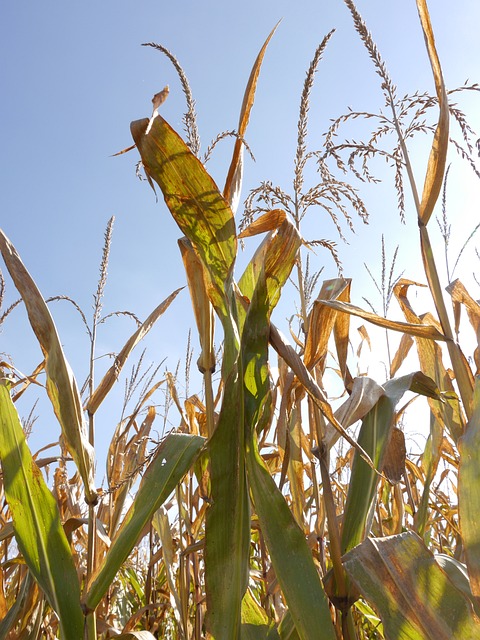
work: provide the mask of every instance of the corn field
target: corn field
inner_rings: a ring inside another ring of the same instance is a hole
[[[431,222],[437,219],[446,246],[451,229],[446,209],[440,218],[433,215],[448,189],[447,154],[451,151],[479,178],[477,136],[451,95],[480,91],[473,83],[446,91],[426,0],[415,0],[436,89],[435,95],[416,93],[399,99],[385,64],[353,1],[344,0],[381,83],[386,108],[377,114],[349,111],[332,120],[318,149],[310,150],[308,132],[310,97],[316,73],[333,33],[326,34],[313,56],[301,95],[292,192],[265,181],[241,200],[244,153],[249,151],[247,130],[264,59],[275,27],[258,54],[245,90],[224,187],[218,188],[205,164],[222,133],[202,157],[194,103],[187,77],[174,55],[160,44],[148,43],[175,65],[187,100],[182,136],[159,114],[169,88],[154,95],[152,116],[131,122],[132,147],[124,150],[139,154],[138,171],[163,200],[161,215],[171,215],[181,231],[178,241],[196,326],[186,357],[188,378],[194,346],[199,345],[195,393],[182,396],[176,371],[143,370],[140,356],[126,381],[126,402],[107,451],[105,484],[100,489],[95,475],[97,412],[125,372],[133,352],[181,291],[171,292],[137,327],[102,376],[96,376],[97,346],[114,220],[108,222],[91,322],[77,305],[90,339],[90,377],[81,389],[68,363],[50,309],[11,241],[0,230],[0,248],[6,269],[21,298],[45,359],[35,370],[23,375],[15,367],[15,354],[2,354],[0,396],[0,639],[61,639],[282,640],[462,640],[480,638],[480,305],[459,279],[443,283],[437,266],[442,252],[430,239]],[[351,303],[352,280],[343,274],[340,250],[334,240],[304,238],[305,217],[315,208],[332,221],[339,233],[369,219],[367,206],[349,178],[375,183],[370,163],[376,157],[389,164],[400,217],[416,215],[423,274],[397,273],[396,250],[389,267],[385,242],[381,241],[381,277],[371,277],[383,303],[380,313],[367,299],[363,308]],[[44,457],[29,450],[28,435],[38,425],[19,418],[16,400],[28,398],[32,389],[45,391],[58,421],[60,456]],[[157,414],[155,394],[164,389],[177,426],[158,441],[154,437]],[[408,146],[417,134],[427,135],[431,149],[424,175],[415,175]],[[359,119],[376,124],[366,142],[343,138],[344,127]],[[372,379],[360,363],[366,352],[387,362],[385,379]],[[287,290],[291,322],[282,333],[271,316]],[[5,307],[5,279],[0,280],[0,323],[12,321],[18,302]],[[425,284],[429,292],[429,312],[416,309],[413,292]],[[322,256],[335,260],[339,277],[321,281]],[[408,435],[423,429],[422,450],[408,451]],[[256,247],[242,272],[235,266],[243,246]],[[474,345],[458,343],[460,325],[473,328]],[[318,183],[308,187],[307,167],[315,166]],[[407,191],[416,209],[408,212]],[[382,353],[374,346],[380,334]]]

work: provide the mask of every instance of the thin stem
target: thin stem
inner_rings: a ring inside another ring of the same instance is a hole
[[[205,397],[206,415],[207,437],[210,438],[213,434],[215,428],[214,411],[214,399],[212,377],[212,373],[208,368],[204,373]]]

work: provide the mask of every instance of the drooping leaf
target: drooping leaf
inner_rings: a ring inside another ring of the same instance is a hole
[[[11,400],[7,385],[0,383],[0,456],[5,494],[12,516],[16,542],[30,571],[40,586],[59,618],[62,637],[66,640],[77,640],[83,633],[83,616],[80,604],[80,589],[76,570],[68,541],[62,526],[56,501],[46,484],[40,471],[32,459],[17,412]]]
[[[324,300],[338,300],[348,303],[350,300],[350,293],[351,279],[337,278],[324,282],[316,301],[313,304],[308,320],[308,332],[305,347],[304,361],[306,366],[310,370],[326,357],[329,339],[334,327],[337,316],[343,314],[338,314],[335,309],[324,304]]]
[[[37,338],[45,358],[45,369],[47,377],[46,389],[56,416],[61,426],[63,436],[68,449],[74,460],[84,483],[87,502],[95,503],[97,499],[94,477],[94,451],[88,440],[79,391],[72,371],[66,359],[52,318],[45,302],[33,279],[25,267],[14,247],[0,229],[0,250],[8,270],[25,304],[31,326]]]
[[[480,304],[475,300],[471,296],[461,282],[457,279],[450,284],[446,289],[452,299],[454,306],[454,312],[455,316],[458,320],[455,330],[458,335],[459,329],[460,309],[464,307],[467,313],[471,325],[475,333],[477,341],[477,345],[474,351],[474,359],[478,375],[480,372]]]
[[[471,602],[460,591],[456,589],[436,562],[434,557],[413,531],[387,538],[369,538],[353,549],[343,558],[346,571],[366,600],[372,603],[382,619],[386,640],[474,640],[480,636],[480,620],[475,616]]]
[[[363,448],[352,438],[335,417],[333,410],[325,394],[316,382],[305,366],[301,357],[293,348],[273,323],[271,323],[269,340],[271,345],[282,359],[287,363],[314,402],[333,427],[339,432],[350,445],[356,449],[371,468],[375,470],[374,464]]]
[[[433,340],[426,340],[418,336],[415,339],[420,366],[423,373],[434,380],[440,390],[444,392],[443,403],[434,398],[429,398],[429,405],[440,424],[444,424],[455,442],[463,432],[463,417],[452,381],[444,365],[441,348]],[[411,324],[434,323],[429,314],[421,317],[416,314],[409,301],[407,295],[410,287],[418,284],[410,280],[400,279],[394,286],[393,292],[407,320]]]
[[[193,464],[204,443],[204,439],[198,436],[170,433],[159,447],[144,474],[137,493],[114,538],[103,563],[96,571],[92,577],[92,581],[83,599],[87,610],[93,611],[109,588],[116,574],[131,552],[145,526],[151,519],[156,510],[160,507]]]
[[[372,379],[364,376],[354,378],[350,394],[345,402],[336,410],[334,415],[338,422],[345,430],[359,420],[363,419],[368,412],[372,409],[384,393],[384,389]],[[333,426],[329,422],[325,426],[325,445],[329,450],[336,443],[342,434]]]
[[[445,337],[437,328],[432,325],[422,324],[414,324],[391,320],[364,310],[354,305],[335,300],[322,300],[321,303],[339,311],[360,317],[380,327],[397,331],[411,335],[430,339],[431,340],[446,341]]]

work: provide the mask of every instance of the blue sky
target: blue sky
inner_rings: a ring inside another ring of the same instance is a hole
[[[266,55],[247,138],[257,162],[246,159],[245,192],[267,178],[289,191],[291,187],[299,101],[306,70],[317,45],[332,28],[336,30],[319,68],[310,109],[310,144],[317,149],[331,118],[351,109],[378,111],[384,104],[378,80],[342,1],[244,1],[241,5],[216,0],[167,2],[110,0],[74,3],[45,0],[40,3],[27,2],[3,3],[0,8],[0,78],[2,115],[0,225],[16,247],[45,297],[62,294],[73,297],[88,315],[96,287],[105,227],[112,214],[116,216],[104,312],[127,309],[143,318],[172,291],[186,283],[176,242],[179,233],[163,204],[135,175],[136,151],[114,158],[114,153],[130,145],[129,122],[150,115],[152,96],[168,83],[171,93],[161,112],[180,131],[184,102],[178,79],[166,58],[141,43],[155,41],[169,48],[183,65],[195,97],[203,150],[220,131],[235,129],[246,81],[259,48],[278,19],[283,18]],[[406,226],[400,224],[392,195],[392,176],[384,172],[385,186],[364,191],[371,212],[371,225],[365,229],[357,220],[358,236],[347,235],[350,245],[338,244],[347,277],[354,276],[354,296],[374,296],[363,262],[379,273],[381,233],[385,233],[390,254],[400,242],[399,266],[410,279],[420,278],[415,217],[409,199]],[[434,89],[414,1],[358,0],[358,8],[370,28],[400,94]],[[480,81],[480,7],[477,0],[431,0],[430,10],[447,87],[452,89],[467,79]],[[171,369],[184,354],[188,328],[193,324],[187,291],[179,296],[147,341],[151,361],[167,358]],[[453,254],[479,220],[478,185],[470,180],[467,167],[452,155],[451,215],[460,221],[458,238],[452,238]],[[0,351],[10,354],[18,368],[26,373],[41,359],[39,349],[29,331],[23,310],[18,307],[6,321],[0,336]],[[65,302],[51,306],[68,357],[81,385],[88,369],[88,340],[79,319]],[[99,353],[118,351],[135,327],[122,318],[109,324],[99,335]],[[223,185],[233,141],[222,142],[209,168],[216,180]],[[333,227],[325,217],[316,216],[310,231],[315,236],[336,239]],[[474,126],[480,131],[478,95],[460,100]],[[318,266],[324,265],[325,278],[337,275],[329,255],[318,255]],[[57,432],[54,423],[39,418],[43,442]],[[105,433],[112,433],[117,418],[102,414],[98,421]],[[426,149],[420,143],[417,159],[421,186]],[[7,278],[7,305],[18,297]],[[467,261],[464,272],[467,279],[474,264]]]

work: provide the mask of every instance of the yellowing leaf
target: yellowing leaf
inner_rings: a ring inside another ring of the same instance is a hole
[[[475,615],[471,604],[464,594],[455,588],[418,536],[413,531],[385,538],[367,539],[344,557],[344,565],[347,572],[367,601],[373,604],[382,619],[386,639],[411,640],[475,640],[480,635],[480,621]]]
[[[229,307],[226,292],[226,283],[231,281],[237,246],[235,223],[232,211],[213,180],[201,163],[181,138],[159,114],[153,121],[148,136],[146,132],[149,123],[147,119],[132,122],[131,131],[147,175],[158,183],[170,212],[183,233],[190,241],[202,261],[210,283],[209,292],[210,298],[218,313],[225,316]]]
[[[88,440],[79,391],[72,371],[64,355],[54,322],[44,300],[33,279],[25,267],[14,247],[0,229],[0,250],[8,270],[25,304],[31,326],[37,338],[45,358],[45,369],[47,377],[46,389],[56,416],[61,426],[63,436],[67,447],[75,462],[84,483],[87,503],[95,503],[97,499],[94,478],[94,451]]]

